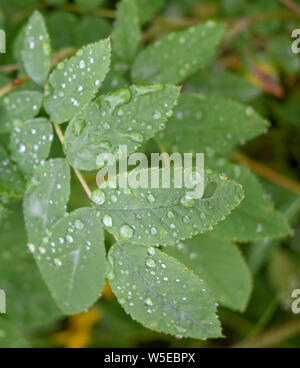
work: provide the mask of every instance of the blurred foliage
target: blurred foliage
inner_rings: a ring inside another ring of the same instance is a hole
[[[167,31],[179,29],[213,18],[228,24],[228,32],[214,61],[185,82],[184,89],[195,92],[204,92],[210,95],[231,98],[251,105],[273,124],[267,133],[241,148],[243,153],[273,170],[261,182],[279,210],[285,214],[294,230],[290,237],[282,240],[268,240],[239,245],[252,272],[254,289],[247,309],[242,313],[233,312],[219,306],[220,318],[224,325],[224,335],[228,338],[205,342],[189,339],[180,340],[148,330],[128,317],[116,301],[108,285],[105,289],[104,298],[85,314],[64,318],[53,303],[33,261],[25,250],[26,238],[23,220],[14,214],[19,205],[18,201],[9,201],[4,197],[0,198],[0,216],[9,218],[1,227],[0,244],[0,287],[8,291],[9,312],[5,318],[0,316],[0,321],[6,332],[15,338],[15,346],[25,346],[21,332],[32,347],[53,347],[57,346],[74,347],[219,347],[243,344],[247,346],[264,346],[265,342],[261,342],[261,332],[266,334],[269,347],[300,347],[300,329],[282,338],[279,332],[297,317],[291,313],[291,289],[300,288],[300,197],[282,187],[279,180],[273,180],[276,172],[299,183],[300,172],[300,56],[291,52],[291,30],[300,27],[300,14],[276,0],[168,0],[152,2],[139,0],[143,27],[143,41],[148,43]],[[25,74],[17,65],[20,60],[18,54],[22,27],[34,9],[39,9],[45,17],[55,52],[67,47],[77,48],[110,35],[112,28],[116,1],[104,0],[0,0],[0,28],[5,29],[7,36],[7,54],[0,54],[0,87],[4,86],[11,80]],[[113,59],[113,68],[100,92],[126,85],[128,66]],[[69,209],[86,205],[86,200],[78,183],[73,179],[73,189]],[[55,140],[52,149],[56,156],[62,156],[61,149]],[[40,90],[33,82],[27,82],[26,89]],[[1,138],[1,144],[7,148],[7,138],[4,134]],[[4,269],[9,270],[9,279],[1,278]],[[90,185],[94,185],[94,175],[87,176]],[[12,257],[15,248],[19,248],[19,258]],[[17,319],[18,325],[11,325],[10,318]],[[300,0],[292,3],[300,8]],[[106,244],[111,243],[109,236]]]

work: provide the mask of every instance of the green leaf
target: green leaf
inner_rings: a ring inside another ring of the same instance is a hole
[[[274,206],[255,175],[245,168],[237,165],[226,165],[228,166],[218,168],[229,177],[242,185],[245,191],[245,199],[237,209],[222,223],[217,225],[214,232],[216,235],[225,239],[243,242],[251,241],[255,241],[267,238],[278,238],[289,235],[290,227],[287,220],[284,215],[274,209]]]
[[[91,103],[73,118],[66,131],[64,148],[69,161],[74,167],[84,170],[94,170],[102,165],[98,163],[98,156],[104,153],[113,152],[115,155],[119,149],[119,145],[127,144],[128,154],[132,153],[146,141],[153,137],[164,125],[172,113],[173,108],[177,100],[179,92],[179,88],[172,86],[156,85],[152,86],[133,86],[129,88],[119,90],[111,94],[100,97]]]
[[[67,163],[62,159],[59,158],[45,162],[35,169],[31,180],[27,187],[23,204],[25,221],[27,230],[29,243],[36,248],[41,247],[48,241],[50,230],[55,223],[65,215],[66,209],[66,205],[68,201],[70,192],[70,169]]]
[[[19,92],[14,92],[3,98],[0,102],[0,133],[10,132],[13,128],[20,121],[25,121],[34,118],[38,113],[41,107],[43,95],[38,92],[32,91],[17,91]]]
[[[247,107],[233,101],[217,97],[211,97],[203,95],[195,95],[184,93],[180,97],[178,105],[175,109],[173,117],[170,120],[165,131],[161,132],[157,139],[161,146],[169,152],[205,152],[206,159],[210,159],[217,154],[221,154],[223,157],[231,152],[235,146],[260,134],[267,128],[268,122],[259,116],[251,107]]]
[[[43,326],[52,322],[59,318],[62,314],[57,307],[52,298],[47,288],[33,259],[26,246],[26,232],[22,212],[19,206],[7,219],[0,228],[1,234],[0,261],[0,286],[6,293],[7,298],[6,303],[6,312],[7,317],[24,327],[34,327]],[[22,308],[20,308],[20,302],[22,302]]]
[[[123,61],[128,62],[132,61],[137,51],[139,45],[140,39],[140,28],[138,14],[138,9],[135,0],[122,0],[117,7],[117,15],[112,34],[112,42],[113,52]]]
[[[152,1],[146,0],[136,0],[138,6],[140,19],[143,24],[151,20],[155,14],[161,10],[164,6],[165,4],[165,0],[150,0]]]
[[[25,183],[23,178],[21,174],[16,166],[11,160],[3,148],[0,145],[0,195],[10,197],[21,197],[24,192],[25,188]]]
[[[51,229],[52,236],[49,237],[49,241],[35,250],[35,257],[38,261],[39,267],[44,278],[56,302],[62,311],[66,314],[73,314],[81,312],[90,307],[99,297],[104,286],[106,269],[103,228],[99,225],[94,209],[89,208],[82,208],[75,211],[58,221]]]
[[[221,221],[237,206],[243,198],[243,191],[241,186],[209,172],[205,172],[204,179],[205,191],[202,199],[190,199],[185,188],[175,188],[172,181],[169,189],[151,189],[151,170],[145,170],[148,175],[148,188],[128,189],[100,188],[93,192],[91,198],[97,206],[98,215],[108,231],[119,238],[128,240],[135,244],[153,245],[158,244],[174,244],[180,240],[205,231],[211,230],[214,225]],[[132,172],[128,176],[130,181],[131,174],[135,177],[136,173]],[[213,188],[212,194],[208,193]]]
[[[198,72],[186,81],[186,86],[188,90],[192,90],[194,92],[201,92],[210,95],[228,98],[244,103],[248,103],[256,98],[261,94],[261,90],[250,82],[245,78],[228,70],[215,67],[210,67]]]
[[[187,337],[206,339],[221,336],[220,324],[216,316],[216,309],[211,294],[202,280],[175,259],[152,247],[148,248],[127,243],[120,243],[113,246],[109,252],[110,269],[108,273],[109,282],[120,303],[128,314],[147,327],[156,331]]]
[[[95,95],[106,75],[109,69],[110,61],[110,41],[107,39],[87,46],[79,50],[74,57],[66,61],[59,63],[56,68],[51,74],[49,78],[44,100],[44,107],[50,116],[52,121],[59,124],[64,122],[70,119],[88,103]]]
[[[213,55],[222,38],[225,30],[225,25],[209,21],[202,25],[196,26],[183,31],[168,34],[157,41],[152,45],[148,47],[138,55],[133,65],[132,76],[135,83],[180,83],[193,74],[205,64]]]
[[[34,168],[47,158],[50,151],[51,145],[53,138],[53,131],[51,123],[46,118],[37,118],[37,119],[26,121],[15,128],[11,135],[10,142],[10,148],[13,160],[17,162],[21,170],[27,178],[30,176]]]
[[[21,333],[15,324],[12,322],[3,317],[0,317],[0,344],[1,348],[28,348],[30,347],[29,343],[26,339]]]
[[[27,73],[33,81],[34,80],[38,84],[42,85],[46,80],[51,67],[51,52],[50,39],[46,27],[44,19],[41,14],[36,10],[30,18],[28,23],[25,29],[25,36],[22,50],[21,54],[24,67]]]
[[[212,234],[201,235],[196,237],[166,248],[167,254],[176,258],[186,265],[190,269],[194,271],[199,277],[205,281],[217,301],[230,309],[242,311],[244,310],[248,302],[252,287],[252,283],[249,270],[238,248],[233,242],[216,237]]]

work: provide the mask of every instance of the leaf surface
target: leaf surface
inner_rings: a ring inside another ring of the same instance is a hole
[[[47,78],[51,65],[51,51],[50,40],[43,17],[37,10],[30,18],[27,25],[25,29],[25,34],[23,46],[21,53],[23,63],[25,69],[30,78],[38,84],[42,85]]]
[[[66,214],[66,205],[68,201],[70,192],[70,169],[67,163],[63,159],[57,158],[46,162],[38,166],[34,171],[31,180],[28,184],[23,204],[25,221],[28,235],[28,239],[32,249],[36,249],[48,243],[52,226],[61,218]]]
[[[52,121],[59,124],[69,120],[89,102],[92,100],[104,79],[109,69],[110,61],[110,39],[106,39],[84,47],[77,52],[75,56],[66,61],[59,63],[56,68],[51,74],[49,78],[44,100],[44,106]]]
[[[42,94],[38,92],[32,91],[18,91],[12,93],[5,97],[0,101],[0,133],[11,132],[14,126],[18,124],[19,121],[25,121],[34,118],[38,113],[40,109],[42,102]]]
[[[187,337],[199,338],[204,339],[221,336],[220,324],[216,316],[216,309],[211,294],[202,280],[175,259],[152,247],[148,248],[127,243],[120,243],[115,245],[110,249],[109,256],[110,269],[108,273],[108,277],[113,290],[117,297],[119,302],[130,316],[145,326],[156,331]]]
[[[178,259],[205,281],[217,301],[223,305],[234,310],[244,311],[248,301],[252,287],[252,283],[249,270],[238,248],[233,242],[219,238],[214,236],[214,232],[201,235],[196,237],[166,248],[166,253]]]
[[[289,235],[290,227],[285,216],[278,211],[275,210],[274,205],[266,193],[255,175],[251,173],[248,169],[238,165],[226,165],[228,166],[219,169],[233,180],[241,184],[245,190],[245,199],[236,211],[231,214],[223,223],[217,225],[215,229],[215,234],[224,239],[233,240],[242,242],[262,240],[268,238],[278,238]]]
[[[0,145],[0,195],[10,197],[21,197],[24,192],[25,188],[25,184],[24,179],[22,175],[19,171],[16,165],[12,161],[9,157],[4,149]]]
[[[117,7],[117,15],[112,34],[112,42],[113,52],[123,61],[128,62],[132,61],[137,51],[139,45],[140,39],[140,29],[138,13],[138,9],[135,0],[122,0]]]
[[[133,86],[121,89],[111,94],[99,97],[79,113],[71,122],[66,131],[64,148],[69,161],[71,165],[79,169],[86,170],[93,170],[103,166],[102,160],[99,160],[99,155],[108,153],[119,154],[119,145],[127,145],[127,153],[129,154],[135,151],[146,141],[153,137],[160,129],[164,128],[168,118],[172,115],[172,111],[177,100],[180,89],[174,86],[154,85],[152,86]]]
[[[37,119],[26,121],[15,128],[11,135],[10,142],[10,149],[12,153],[12,157],[18,164],[21,170],[27,178],[29,177],[35,167],[48,157],[53,139],[53,131],[51,123],[46,118],[37,118]]]
[[[178,240],[190,237],[200,232],[212,230],[214,225],[223,220],[237,206],[243,198],[243,191],[240,185],[208,172],[204,176],[204,185],[205,191],[202,199],[190,199],[188,193],[191,191],[184,188],[174,188],[173,181],[168,189],[162,188],[150,189],[151,171],[147,169],[149,184],[148,188],[141,188],[133,189],[109,188],[107,183],[102,184],[107,188],[100,188],[93,192],[91,198],[97,206],[98,215],[107,230],[120,239],[128,240],[135,244],[153,245],[160,244],[175,244]]]
[[[138,55],[134,63],[132,71],[132,78],[135,83],[172,83],[176,84],[182,82],[188,77],[192,75],[206,63],[213,55],[222,38],[225,30],[225,25],[209,21],[207,23],[178,32],[170,33],[155,42],[153,45],[149,46]]]
[[[169,152],[204,152],[206,161],[211,159],[218,154],[224,156],[229,154],[237,145],[251,139],[260,134],[268,127],[268,122],[262,118],[250,107],[245,106],[233,101],[217,97],[211,97],[204,95],[196,95],[183,93],[180,98],[173,115],[168,124],[166,129],[159,134],[157,140],[162,147]]]
[[[42,247],[38,248],[35,256],[38,261],[41,272],[53,296],[61,310],[66,314],[73,314],[82,312],[90,307],[99,297],[104,286],[106,266],[103,229],[99,224],[94,210],[90,208],[81,208],[71,213],[67,216],[59,220],[51,229],[52,236],[49,237],[49,241]]]

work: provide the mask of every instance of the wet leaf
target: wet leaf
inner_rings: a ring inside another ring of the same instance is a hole
[[[9,157],[4,149],[0,145],[0,195],[8,197],[21,197],[24,192],[25,188],[25,184],[24,179],[22,175],[19,171],[16,165],[12,161]]]
[[[110,269],[108,273],[108,277],[113,290],[117,297],[119,302],[128,314],[145,326],[156,331],[187,337],[199,338],[204,339],[221,336],[220,324],[216,316],[216,309],[210,292],[207,288],[205,283],[175,259],[152,247],[148,248],[127,243],[120,243],[115,245],[110,249],[109,256]]]
[[[221,24],[210,21],[202,25],[196,26],[180,32],[170,33],[158,40],[152,45],[140,52],[134,63],[132,71],[132,78],[135,83],[180,83],[200,69],[213,55],[222,38],[225,30],[225,26]]]
[[[67,216],[61,219],[52,227],[48,242],[35,250],[35,257],[37,260],[42,274],[57,304],[65,314],[74,314],[84,311],[92,305],[100,296],[104,286],[106,267],[104,241],[104,237],[102,228],[99,224],[94,210],[89,208],[81,208],[71,213]]]
[[[4,97],[0,102],[0,133],[11,132],[14,126],[18,124],[19,121],[25,121],[34,118],[38,113],[41,107],[43,95],[38,92],[32,91],[17,91],[10,94]]]
[[[87,46],[79,50],[74,57],[66,61],[59,63],[56,68],[51,74],[49,78],[44,100],[44,106],[52,121],[59,124],[69,120],[89,102],[92,100],[104,79],[109,69],[110,61],[110,41],[107,39]]]
[[[26,71],[29,76],[37,83],[42,85],[47,78],[51,65],[51,52],[50,39],[46,27],[45,22],[41,14],[36,11],[30,18],[26,27],[25,30],[23,47],[21,52],[23,64]]]
[[[196,273],[199,277],[205,281],[217,301],[226,307],[235,310],[243,311],[245,308],[249,299],[252,287],[252,283],[249,270],[238,248],[233,242],[214,236],[214,232],[201,235],[196,237],[166,248],[167,254],[175,257]]]
[[[19,167],[26,177],[30,177],[32,172],[41,162],[47,158],[50,150],[53,137],[53,130],[51,124],[47,119],[41,118],[27,121],[15,128],[11,135],[10,148],[14,161],[18,163]]]
[[[239,144],[251,139],[260,134],[268,127],[268,122],[257,114],[252,107],[247,107],[236,102],[218,97],[211,97],[204,95],[195,95],[184,93],[180,97],[178,105],[175,109],[173,117],[170,120],[165,131],[161,132],[157,138],[160,145],[169,152],[204,152],[206,159],[212,159],[216,154],[227,155]]]
[[[41,247],[48,242],[52,226],[60,219],[63,218],[66,212],[66,205],[68,201],[70,192],[70,169],[65,160],[59,158],[51,160],[39,165],[34,171],[31,180],[28,184],[23,204],[25,221],[26,225],[29,243],[32,244],[34,249]]]
[[[254,174],[244,167],[236,165],[228,165],[219,169],[231,179],[241,184],[245,190],[245,199],[241,204],[224,222],[217,225],[214,232],[218,236],[224,239],[240,241],[240,242],[255,241],[268,238],[278,238],[289,235],[290,227],[287,220],[283,214],[275,210],[273,203],[265,192],[262,186]]]
[[[137,51],[139,45],[140,39],[140,28],[138,14],[138,9],[135,0],[122,0],[119,4],[117,8],[117,15],[112,34],[112,42],[113,52],[123,61],[128,62],[132,61]]]
[[[119,238],[127,240],[135,244],[156,245],[173,244],[178,242],[178,240],[190,237],[204,231],[212,230],[214,225],[223,220],[243,199],[243,191],[241,186],[209,172],[205,172],[204,179],[205,192],[201,199],[193,199],[187,194],[191,191],[184,188],[175,188],[172,180],[168,189],[161,188],[157,189],[150,188],[151,170],[143,170],[148,174],[149,188],[140,188],[134,189],[108,188],[109,184],[103,183],[103,189],[97,189],[91,196],[92,201],[97,205],[98,215],[107,230]],[[214,187],[212,193],[208,194],[210,186]],[[132,171],[127,177],[135,175]]]
[[[154,85],[152,86],[133,86],[129,88],[121,89],[111,94],[100,97],[91,103],[74,118],[69,125],[66,132],[64,149],[72,166],[84,170],[93,170],[102,167],[101,154],[114,153],[118,158],[120,145],[127,145],[127,152],[129,154],[135,151],[146,141],[153,137],[164,125],[172,114],[173,109],[178,97],[179,89],[173,86]]]

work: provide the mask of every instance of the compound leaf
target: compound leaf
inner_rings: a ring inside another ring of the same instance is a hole
[[[98,215],[108,231],[119,238],[127,240],[135,244],[154,245],[175,244],[181,239],[187,238],[200,232],[211,230],[213,226],[223,219],[237,206],[243,198],[243,191],[240,185],[224,179],[220,176],[207,172],[204,176],[204,185],[205,191],[202,199],[191,199],[186,188],[174,188],[174,182],[170,184],[169,188],[151,189],[151,169],[147,171],[149,183],[148,188],[129,189],[113,188],[108,188],[108,182],[92,193],[91,199],[97,205]],[[137,173],[131,172],[128,176],[129,182],[131,175]]]
[[[25,29],[25,34],[23,47],[21,53],[22,59],[24,67],[27,73],[36,83],[42,85],[47,78],[51,65],[51,54],[50,39],[48,34],[43,16],[36,10],[30,18],[28,23]]]
[[[109,282],[121,305],[133,318],[149,328],[157,331],[187,337],[199,338],[204,339],[221,336],[220,325],[216,315],[216,309],[211,294],[202,280],[175,259],[152,247],[148,248],[127,243],[120,243],[113,246],[109,252],[110,269],[108,273]]]
[[[112,43],[113,51],[122,61],[127,62],[131,62],[135,55],[137,51],[139,45],[140,39],[140,28],[138,14],[138,9],[135,0],[123,0],[118,4],[117,16],[116,20],[112,34]]]
[[[19,92],[14,92],[3,98],[0,102],[0,133],[3,133],[12,131],[13,127],[18,124],[19,121],[25,121],[34,118],[38,113],[40,109],[42,102],[43,97],[41,93],[33,91],[17,91]]]
[[[21,170],[27,178],[30,176],[33,170],[41,161],[45,160],[48,156],[53,138],[53,132],[51,123],[46,118],[37,118],[37,119],[26,121],[14,129],[11,135],[10,142],[10,149],[12,153],[12,157],[18,164]]]
[[[36,250],[36,258],[38,261],[41,272],[53,296],[61,310],[66,314],[73,314],[81,312],[90,307],[99,297],[104,286],[106,266],[103,229],[99,224],[94,210],[90,208],[82,208],[73,212],[67,216],[59,220],[51,229],[51,235],[48,242]]]
[[[127,145],[127,150],[128,154],[134,152],[143,143],[153,137],[160,128],[164,128],[164,125],[172,114],[172,111],[179,95],[179,88],[168,85],[155,85],[151,86],[133,86],[129,88],[121,89],[111,94],[100,97],[90,104],[73,118],[66,131],[64,148],[70,162],[74,167],[84,170],[93,170],[103,166],[103,161],[99,161],[98,156],[105,153],[110,153],[116,154],[119,150],[120,145]]]
[[[183,31],[170,33],[158,40],[152,45],[140,52],[133,65],[132,76],[133,81],[137,83],[172,83],[176,84],[181,82],[193,74],[209,60],[213,55],[222,38],[225,30],[225,25],[209,21],[202,25],[196,26]]]
[[[48,85],[46,89],[44,101],[44,107],[50,116],[52,121],[59,124],[64,122],[70,119],[92,99],[99,88],[109,69],[110,61],[110,42],[108,38],[82,48],[77,52],[75,56],[66,61],[59,63],[56,68],[51,74],[48,81]]]
[[[169,152],[205,152],[205,158],[209,159],[218,154],[227,155],[233,150],[235,146],[260,134],[268,127],[268,122],[262,118],[250,107],[244,106],[236,102],[218,97],[211,97],[204,95],[196,95],[184,93],[179,97],[179,102],[174,111],[174,115],[170,120],[165,131],[162,131],[157,138],[160,145]]]
[[[229,308],[236,310],[243,311],[248,302],[252,287],[252,283],[249,270],[238,248],[233,242],[216,237],[213,233],[200,235],[196,237],[166,248],[166,253],[178,259],[197,274],[201,279],[204,279],[214,296],[216,301]]]

